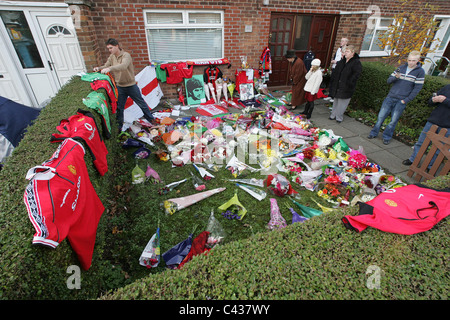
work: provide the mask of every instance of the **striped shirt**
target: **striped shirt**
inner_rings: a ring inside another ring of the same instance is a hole
[[[407,103],[413,100],[422,88],[424,83],[425,77],[425,72],[420,63],[418,63],[416,67],[407,73],[408,64],[406,63],[398,69],[401,77],[397,79],[394,72],[390,75],[387,81],[388,84],[393,84],[389,92],[388,97],[403,100]]]

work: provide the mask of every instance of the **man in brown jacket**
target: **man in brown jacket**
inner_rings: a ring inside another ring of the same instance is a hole
[[[124,118],[124,111],[126,100],[129,97],[140,107],[144,114],[144,118],[150,122],[154,121],[154,118],[147,104],[143,98],[140,90],[136,83],[135,79],[134,68],[131,55],[127,52],[120,48],[118,41],[111,38],[106,41],[106,45],[110,55],[107,61],[103,66],[94,68],[94,73],[99,71],[103,74],[112,73],[118,90],[117,115],[117,119],[120,131],[122,130]]]
[[[292,82],[292,95],[291,102],[292,108],[290,109],[295,109],[296,107],[301,105],[306,102],[304,88],[306,81],[305,76],[307,72],[306,68],[302,60],[297,57],[294,50],[288,50],[285,56],[291,65],[290,64],[289,78]]]

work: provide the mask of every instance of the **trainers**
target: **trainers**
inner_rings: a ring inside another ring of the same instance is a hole
[[[403,161],[402,164],[408,166],[409,166],[413,163],[408,159],[407,159]]]
[[[341,123],[343,121],[341,120],[336,120],[337,123]]]
[[[330,115],[329,120],[335,120],[335,118],[332,118]]]
[[[370,135],[366,138],[371,139],[376,138],[376,136],[372,135]]]
[[[387,139],[383,140],[383,144],[388,145],[390,142],[390,140],[385,140]]]

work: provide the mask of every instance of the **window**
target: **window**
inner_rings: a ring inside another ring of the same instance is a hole
[[[372,18],[366,30],[363,41],[361,49],[361,56],[374,56],[387,55],[386,48],[382,48],[379,40],[380,36],[384,33],[393,22],[393,18]]]
[[[144,13],[146,33],[150,59],[154,61],[168,61],[173,62],[178,61],[207,60],[223,58],[224,54],[223,42],[224,34],[223,12],[219,11],[191,11],[187,10],[179,11],[166,11],[146,10]]]
[[[72,35],[70,31],[64,27],[59,25],[55,25],[48,29],[48,36],[70,36]]]
[[[10,39],[19,59],[21,64],[24,69],[33,68],[43,68],[43,63],[26,18],[24,12],[20,11],[0,11],[0,16],[6,28]]]

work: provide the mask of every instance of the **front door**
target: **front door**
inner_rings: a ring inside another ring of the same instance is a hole
[[[333,15],[312,15],[273,13],[271,17],[271,22],[269,47],[271,51],[272,61],[272,73],[269,78],[268,86],[271,87],[288,85],[288,63],[284,56],[288,49],[295,49],[298,58],[302,59],[306,53],[310,50],[314,53],[315,57],[320,59],[322,63],[321,66],[326,68],[331,59],[336,30],[337,21],[338,17]]]
[[[6,43],[0,33],[0,48],[2,48],[2,51],[0,55],[0,95],[6,98],[23,105],[32,106],[32,101],[31,101],[27,92],[27,87],[23,83],[19,73],[15,67],[15,64],[13,59],[6,48]]]
[[[67,8],[53,8],[47,11],[42,11],[42,8],[17,8],[13,6],[0,6],[0,44],[2,53],[0,59],[0,95],[29,106],[38,107],[44,106],[71,77],[85,70],[84,62],[72,19]]]
[[[271,26],[269,42],[269,48],[271,52],[272,66],[272,72],[269,77],[268,86],[283,86],[287,84],[287,78],[288,62],[284,57],[287,50],[291,48],[292,28],[294,20],[294,16],[289,14],[272,14],[271,21]]]
[[[52,15],[40,12],[36,12],[32,14],[37,20],[43,37],[51,58],[50,67],[56,71],[57,78],[60,86],[64,85],[73,75],[85,71],[84,62],[79,44],[71,18],[58,15]]]
[[[14,10],[0,10],[0,33],[5,44],[4,50],[11,56],[15,67],[21,77],[22,82],[24,86],[28,87],[27,92],[31,93],[30,99],[33,103],[32,106],[39,107],[57,93],[58,86],[55,82],[55,76],[52,72],[45,50],[40,42],[33,25],[27,17],[24,11]],[[0,95],[4,95],[6,93],[1,91]]]

